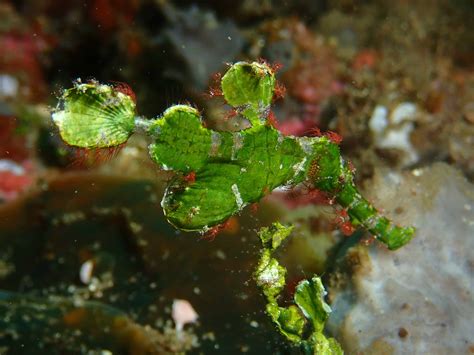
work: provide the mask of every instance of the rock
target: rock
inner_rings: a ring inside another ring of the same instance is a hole
[[[178,56],[185,65],[184,69],[181,65],[168,73],[189,84],[190,80],[192,85],[199,90],[205,89],[211,76],[222,68],[224,63],[234,60],[244,45],[244,38],[235,24],[229,20],[219,21],[214,12],[202,10],[198,6],[193,6],[185,10],[178,9],[166,4],[162,8],[169,24],[164,33]]]
[[[368,195],[373,197],[375,206],[383,206],[388,216],[403,225],[415,225],[417,229],[416,237],[406,246],[395,252],[391,252],[375,244],[368,250],[360,246],[352,249],[346,257],[345,262],[356,260],[357,266],[346,282],[341,282],[341,278],[334,274],[331,280],[334,288],[330,289],[333,313],[330,318],[330,329],[342,344],[347,353],[441,354],[467,354],[473,348],[474,318],[473,278],[474,260],[474,186],[466,181],[457,170],[447,165],[438,163],[429,168],[415,170],[402,174],[377,172]]]

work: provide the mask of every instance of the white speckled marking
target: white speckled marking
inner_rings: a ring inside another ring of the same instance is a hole
[[[231,187],[233,194],[234,194],[236,203],[239,209],[241,209],[242,208],[244,204],[237,185],[235,184],[234,183]]]

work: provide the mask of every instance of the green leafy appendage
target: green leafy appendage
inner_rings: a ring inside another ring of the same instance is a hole
[[[64,141],[70,145],[85,148],[102,148],[113,147],[126,142],[134,130],[136,113],[135,104],[131,97],[116,90],[111,86],[94,82],[86,83],[76,82],[74,87],[65,91],[57,108],[52,115],[52,119],[57,126]]]
[[[302,137],[284,136],[267,122],[276,81],[273,70],[267,64],[239,62],[230,67],[222,79],[221,84],[223,95],[227,102],[251,122],[251,127],[237,132],[215,131],[204,127],[199,112],[188,105],[175,105],[166,110],[161,117],[151,120],[135,117],[135,129],[144,131],[153,139],[149,149],[151,158],[163,168],[175,171],[175,177],[168,186],[162,201],[164,212],[170,223],[185,231],[205,231],[226,221],[229,217],[238,213],[247,205],[256,202],[276,188],[284,186],[290,187],[305,182],[333,197],[347,212],[352,224],[366,228],[391,249],[397,249],[409,241],[415,232],[412,227],[402,228],[394,225],[363,198],[355,187],[351,170],[340,154],[339,146],[326,137]],[[87,84],[78,84],[73,88],[65,91],[53,116],[55,122],[64,141],[71,145],[88,148],[113,146],[123,143],[133,131],[134,102],[131,98],[107,85],[92,82]]]
[[[259,236],[263,246],[261,257],[254,275],[257,285],[261,287],[267,299],[266,311],[277,326],[281,334],[285,336],[288,340],[297,345],[307,354],[331,355],[342,354],[342,349],[335,339],[326,337],[323,332],[325,323],[331,310],[324,300],[325,290],[319,277],[315,276],[310,280],[301,281],[296,288],[294,298],[295,305],[284,307],[278,306],[278,297],[285,285],[285,277],[286,271],[272,255],[275,249],[291,234],[292,228],[284,226],[279,223],[275,223],[270,227],[265,227],[260,230]],[[308,331],[309,335],[305,336]]]
[[[227,103],[236,109],[254,125],[263,124],[266,122],[266,115],[261,113],[268,113],[274,94],[275,81],[275,76],[270,67],[262,63],[256,63],[238,62],[231,67],[222,78],[221,85],[224,97]]]

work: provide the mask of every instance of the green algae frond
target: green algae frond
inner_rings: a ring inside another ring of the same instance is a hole
[[[260,259],[254,277],[258,286],[262,288],[267,300],[266,310],[282,335],[290,341],[301,348],[304,353],[310,354],[331,355],[342,354],[342,349],[335,339],[326,337],[324,333],[324,326],[331,310],[324,300],[325,290],[320,278],[315,276],[309,280],[302,281],[297,285],[294,296],[294,305],[282,308],[278,303],[278,298],[285,285],[285,277],[286,271],[272,255],[275,250],[291,233],[292,227],[283,226],[279,223],[275,223],[270,227],[265,227],[260,230],[259,236],[263,246]]]

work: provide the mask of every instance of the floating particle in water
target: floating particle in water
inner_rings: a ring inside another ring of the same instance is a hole
[[[81,282],[82,282],[87,285],[91,282],[93,273],[94,266],[94,262],[91,260],[87,260],[82,264],[80,268],[79,275]]]
[[[198,315],[190,303],[186,300],[178,299],[174,299],[172,306],[172,317],[175,323],[177,331],[181,331],[186,324],[190,323],[194,323],[198,320]]]

